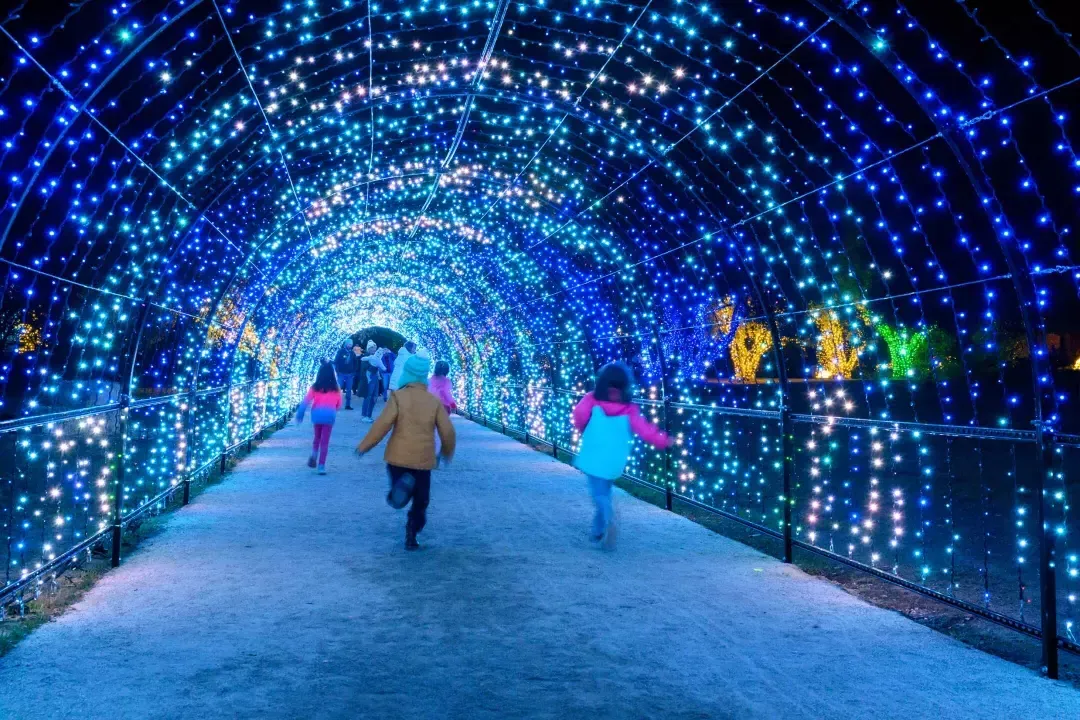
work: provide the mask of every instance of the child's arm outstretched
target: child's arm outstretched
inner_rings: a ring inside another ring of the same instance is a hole
[[[579,432],[583,432],[591,416],[592,410],[596,403],[593,393],[589,392],[581,399],[575,407],[572,413],[572,423]]]
[[[302,424],[307,409],[310,408],[313,398],[313,391],[310,389],[299,405],[296,413],[295,420],[298,424]]]
[[[445,408],[440,404],[436,413],[436,428],[441,442],[440,455],[447,460],[451,460],[455,451],[456,441],[456,432]]]
[[[389,399],[384,408],[356,449],[357,454],[363,454],[375,447],[393,428],[398,414],[398,403],[395,395],[391,394]]]
[[[672,439],[656,425],[640,414],[638,406],[633,406],[630,415],[630,419],[631,431],[645,442],[660,449],[665,449],[671,446],[673,443]]]

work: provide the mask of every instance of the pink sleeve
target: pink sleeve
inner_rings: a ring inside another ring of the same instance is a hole
[[[342,398],[342,393],[338,392],[335,392],[334,410],[336,411],[341,409],[343,401]]]
[[[579,432],[584,431],[592,413],[592,409],[595,405],[595,398],[591,392],[585,395],[574,408],[572,415],[572,420],[575,427]]]
[[[639,409],[635,406],[630,415],[631,430],[645,442],[658,448],[663,449],[669,447],[672,443],[668,435],[662,431],[659,427],[640,414]]]
[[[306,407],[311,407],[315,396],[315,392],[314,389],[309,389],[303,400],[303,405]]]
[[[429,381],[428,390],[439,399],[441,404],[447,408],[452,408],[456,406],[451,393],[450,385],[448,381],[444,382],[437,378],[433,378]]]

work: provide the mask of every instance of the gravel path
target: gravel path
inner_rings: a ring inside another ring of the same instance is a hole
[[[311,426],[280,431],[240,465],[225,482],[206,491],[58,620],[40,629],[0,662],[0,717],[24,720],[275,718],[859,718],[1080,718],[1080,692],[965,646],[663,510],[620,494],[621,546],[611,554],[592,548],[584,535],[590,509],[582,478],[573,469],[457,417],[461,451],[454,467],[436,474],[424,550],[410,555],[402,550],[404,516],[384,505],[385,475],[374,453],[360,462],[349,452],[363,430],[356,413],[343,413],[332,440],[329,476],[318,477],[304,466]]]

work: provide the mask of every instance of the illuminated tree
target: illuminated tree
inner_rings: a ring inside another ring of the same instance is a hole
[[[679,366],[690,370],[691,379],[698,377],[710,365],[724,355],[734,338],[738,325],[745,313],[745,306],[733,295],[728,295],[718,302],[704,303],[688,310],[680,311],[675,303],[666,304],[662,313],[664,347],[670,358]]]
[[[894,379],[923,377],[929,371],[928,350],[928,332],[912,332],[902,327],[898,329],[882,322],[875,328],[885,342],[889,351],[891,374]]]
[[[816,339],[817,377],[824,379],[850,379],[861,355],[861,334],[857,329],[845,327],[835,310],[814,310],[811,315],[818,333]]]
[[[734,370],[734,381],[745,383],[754,382],[763,356],[773,348],[772,334],[764,323],[756,321],[748,321],[738,325],[730,346],[730,354]]]

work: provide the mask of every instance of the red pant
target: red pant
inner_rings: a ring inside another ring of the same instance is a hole
[[[327,424],[314,424],[314,437],[312,447],[312,457],[318,453],[318,465],[325,465],[327,457],[330,437],[334,425]]]

